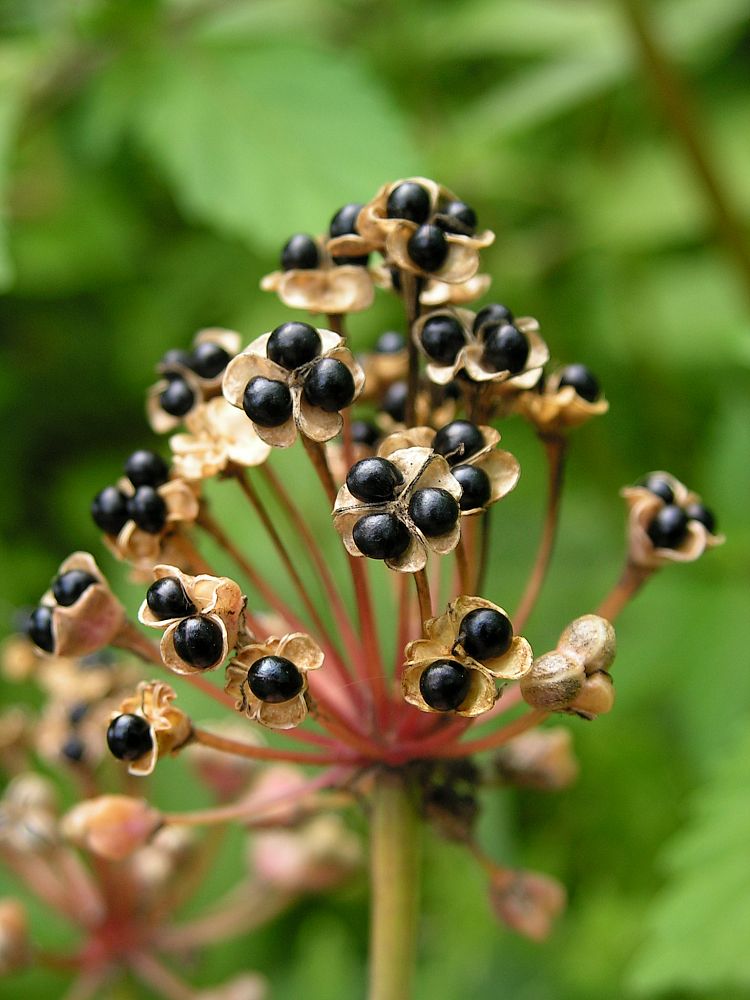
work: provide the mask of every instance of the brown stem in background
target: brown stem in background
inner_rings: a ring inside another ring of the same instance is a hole
[[[301,751],[295,751],[255,745],[245,743],[200,729],[195,727],[192,731],[192,741],[211,748],[217,751],[249,759],[293,762],[313,765],[342,763],[335,753],[313,754]]]
[[[652,27],[651,19],[640,0],[622,0],[624,11],[644,68],[672,135],[680,143],[713,214],[715,224],[719,237],[734,259],[742,278],[746,294],[750,298],[750,246],[745,228],[740,221],[742,217],[741,209],[733,203],[711,153],[692,95],[676,71]]]
[[[628,561],[619,580],[613,589],[601,603],[596,610],[596,614],[613,622],[624,608],[656,570],[640,567]]]
[[[554,547],[559,518],[560,504],[564,475],[564,462],[567,443],[565,438],[553,436],[541,438],[545,448],[548,462],[548,498],[544,526],[534,565],[519,605],[513,617],[514,627],[517,632],[521,631],[534,607],[545,579]]]

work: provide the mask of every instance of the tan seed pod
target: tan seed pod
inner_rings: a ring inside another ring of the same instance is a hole
[[[589,614],[580,617],[571,622],[563,632],[558,643],[558,649],[569,653],[581,659],[587,674],[592,674],[598,671],[607,670],[613,662],[616,654],[616,637],[614,628],[610,622],[597,615]]]
[[[520,685],[524,700],[535,708],[545,711],[558,711],[566,709],[581,691],[585,677],[585,669],[580,661],[558,650],[554,650],[544,654],[535,660],[530,671],[521,680]]]
[[[590,721],[601,715],[609,712],[613,708],[615,694],[612,680],[609,674],[603,671],[592,674],[587,678],[579,694],[569,706],[568,711]]]

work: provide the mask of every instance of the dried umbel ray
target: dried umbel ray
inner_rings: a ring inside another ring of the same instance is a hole
[[[543,938],[565,903],[564,889],[550,877],[509,869],[480,848],[475,831],[482,788],[499,783],[558,789],[576,777],[569,736],[539,726],[553,713],[592,721],[613,707],[614,620],[651,575],[670,562],[688,562],[722,541],[711,510],[669,473],[653,473],[623,491],[629,510],[625,570],[609,595],[565,624],[555,649],[534,653],[534,612],[553,551],[569,435],[609,409],[596,377],[581,363],[544,372],[550,354],[536,321],[497,301],[476,305],[490,284],[479,259],[495,236],[479,226],[475,211],[449,189],[419,176],[386,183],[369,201],[344,205],[333,214],[324,238],[295,233],[281,248],[281,269],[262,280],[286,305],[323,313],[323,320],[283,318],[271,331],[201,331],[190,350],[167,352],[149,403],[154,429],[171,432],[171,463],[153,452],[137,451],[125,463],[126,480],[97,494],[91,511],[115,557],[130,564],[147,590],[137,618],[160,642],[128,620],[92,561],[81,577],[56,582],[31,617],[28,634],[46,653],[62,653],[60,616],[75,618],[87,650],[109,642],[146,662],[149,675],[109,713],[108,747],[136,779],[182,751],[215,790],[215,808],[168,814],[155,801],[99,790],[55,825],[46,806],[8,801],[9,816],[37,816],[44,850],[58,850],[60,831],[104,858],[135,859],[139,873],[163,871],[162,859],[149,853],[167,830],[229,823],[285,829],[254,846],[267,893],[324,887],[339,869],[330,859],[359,856],[345,827],[318,814],[363,803],[371,823],[372,917],[371,999],[406,1000],[410,996],[416,885],[414,842],[422,819],[469,849],[487,875],[491,904],[499,919],[521,934]],[[505,499],[525,483],[514,449],[514,422],[519,414],[537,431],[548,468],[547,508],[532,571],[520,597],[486,578],[495,538],[514,529]],[[347,332],[347,313],[367,310],[376,287],[403,300],[404,321],[400,330],[372,331],[373,354]],[[205,728],[178,706],[184,684],[213,700],[216,723]],[[249,516],[221,519],[217,494],[236,488]],[[348,579],[334,571],[321,535],[340,543]],[[25,727],[7,727],[17,760]],[[320,483],[317,491],[296,473],[307,463]],[[488,770],[483,753],[502,749],[506,753]],[[152,676],[156,667],[170,673],[175,689]],[[253,912],[269,912],[276,904],[253,900]],[[278,449],[291,449],[293,460],[278,464]]]

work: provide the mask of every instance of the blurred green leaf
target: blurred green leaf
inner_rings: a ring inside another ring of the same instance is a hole
[[[676,837],[667,854],[666,863],[670,877],[666,888],[659,894],[647,919],[644,943],[636,956],[630,976],[630,985],[639,994],[678,988],[702,989],[720,986],[750,986],[750,952],[747,947],[750,930],[750,734],[745,732],[735,747],[723,757],[711,781],[697,794],[692,823]]]

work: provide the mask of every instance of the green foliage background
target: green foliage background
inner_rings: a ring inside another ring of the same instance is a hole
[[[498,237],[485,262],[494,279],[492,297],[538,317],[556,360],[584,360],[601,376],[612,411],[575,435],[558,553],[529,637],[541,650],[570,618],[593,607],[619,573],[624,510],[616,490],[650,469],[667,468],[698,490],[718,513],[728,544],[696,565],[667,568],[621,618],[615,712],[593,725],[573,725],[583,773],[577,785],[560,796],[502,795],[488,802],[483,839],[498,857],[556,874],[570,890],[570,910],[544,946],[520,941],[492,923],[480,874],[457,848],[428,841],[418,998],[582,1000],[694,995],[704,1000],[750,997],[750,793],[748,609],[750,430],[748,292],[675,133],[660,117],[622,7],[613,0],[390,0],[82,0],[0,1],[0,390],[3,472],[0,488],[3,627],[9,628],[13,609],[36,600],[62,557],[76,547],[101,551],[86,511],[91,495],[114,478],[130,449],[154,443],[143,417],[143,394],[159,356],[206,324],[237,328],[249,339],[283,319],[287,311],[257,287],[291,231],[320,231],[346,200],[366,200],[383,181],[415,172],[437,177],[472,203]],[[700,117],[699,135],[743,228],[750,211],[750,31],[745,0],[666,0],[648,5],[656,32],[687,83]],[[211,982],[250,964],[268,971],[278,998],[360,998],[367,937],[364,885],[302,905],[268,931],[219,949],[196,970],[199,981]],[[522,457],[523,481],[499,513],[490,595],[512,609],[531,560],[544,501],[542,459],[525,427],[509,421],[503,443]],[[355,345],[364,346],[399,318],[395,304],[385,301],[352,323]],[[37,973],[0,984],[0,996],[57,997],[60,982]],[[238,841],[229,841],[219,881],[230,882],[241,852]],[[133,608],[138,590],[122,582]],[[148,995],[123,986],[122,998]]]

